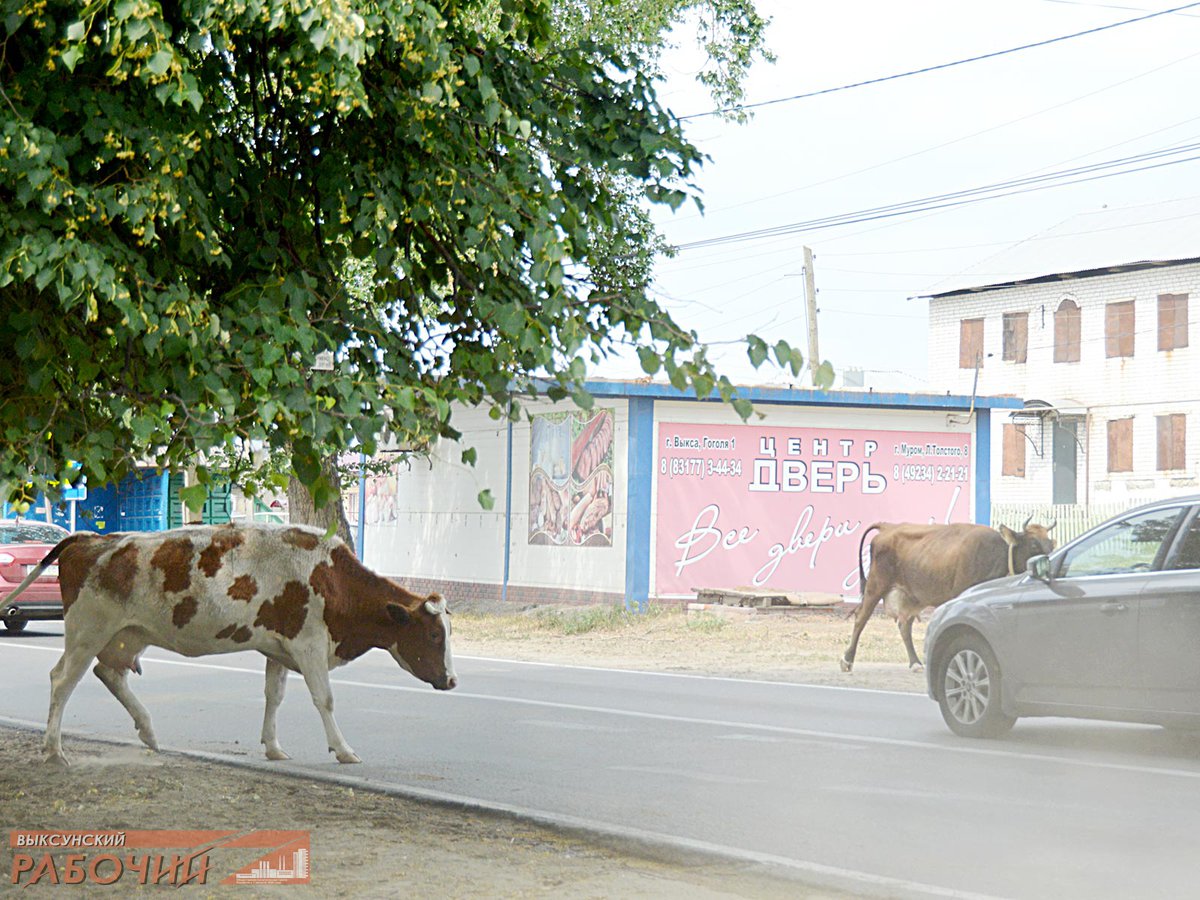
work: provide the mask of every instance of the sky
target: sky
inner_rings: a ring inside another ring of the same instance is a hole
[[[1200,195],[1200,160],[943,209],[691,249],[691,243],[816,220],[1124,158],[1200,141],[1200,12],[1197,8],[971,63],[759,108],[745,125],[697,114],[713,110],[713,100],[693,81],[703,58],[683,43],[666,58],[668,76],[659,97],[684,122],[687,135],[709,158],[695,181],[706,207],[655,212],[665,238],[683,248],[676,258],[659,261],[652,291],[684,327],[696,329],[735,384],[804,383],[776,369],[753,370],[738,339],[749,332],[807,348],[802,247],[815,254],[820,355],[840,370],[862,368],[869,387],[942,394],[927,373],[927,302],[918,297],[941,280],[1082,212]],[[759,11],[772,19],[767,41],[778,62],[756,64],[747,84],[746,104],[760,103],[1016,48],[1182,5],[1183,1],[1144,6],[1041,0],[799,2],[795,0],[759,0]],[[640,376],[635,360],[608,365],[604,377]]]

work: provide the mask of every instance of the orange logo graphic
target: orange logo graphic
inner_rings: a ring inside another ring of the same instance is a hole
[[[10,847],[13,851],[10,884],[25,886],[36,884],[142,884],[160,885],[207,884],[212,873],[233,869],[233,873],[219,882],[223,885],[311,884],[311,836],[309,831],[260,830],[247,832],[206,830],[150,831],[54,831],[14,830],[10,832]]]

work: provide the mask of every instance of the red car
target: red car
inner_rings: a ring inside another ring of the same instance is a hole
[[[70,533],[57,525],[27,520],[0,520],[0,602],[13,591],[56,544]],[[52,565],[22,593],[15,603],[0,613],[0,618],[8,632],[21,632],[30,620],[62,619],[64,614],[57,565]]]

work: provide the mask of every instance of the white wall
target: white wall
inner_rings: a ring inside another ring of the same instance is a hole
[[[364,544],[365,564],[386,575],[501,584],[503,567],[507,427],[489,418],[485,410],[455,409],[452,423],[463,434],[460,441],[438,440],[427,461],[416,457],[396,468],[395,492],[396,522],[375,523],[368,520]],[[480,490],[490,489],[496,502],[492,511],[484,510],[476,500]],[[474,468],[461,462],[462,451],[470,445],[476,449],[478,457]]]
[[[419,458],[398,467],[395,482],[396,521],[380,523],[368,520],[365,541],[365,563],[380,572],[388,575],[501,585],[504,575],[508,424],[492,420],[484,410],[455,408],[452,422],[463,433],[460,441],[438,440],[427,461]],[[625,577],[628,403],[625,399],[597,399],[595,407],[614,410],[614,505],[612,547],[532,546],[528,543],[530,452],[530,426],[527,419],[513,425],[512,519],[509,585],[624,593]],[[544,413],[577,409],[571,401],[526,403],[529,413]],[[481,508],[476,496],[489,488],[496,503],[490,512]],[[478,456],[474,467],[461,463],[462,451],[473,446]]]
[[[1200,264],[1187,264],[932,299],[930,303],[930,377],[937,390],[970,394],[975,370],[959,368],[960,320],[984,317],[984,361],[979,376],[979,394],[1007,394],[1072,406],[1087,420],[1079,426],[1078,502],[1141,502],[1197,489],[1200,466],[1200,389],[1197,385],[1200,355]],[[1027,444],[1026,477],[1001,476],[1002,426],[1011,419],[1000,413],[993,420],[993,502],[1050,504],[1052,497],[1052,442],[1050,425],[1046,425],[1042,457]],[[1189,295],[1189,347],[1170,351],[1157,350],[1157,297],[1164,293]],[[1186,470],[1165,473],[1156,471],[1156,415],[1183,413],[1187,414]],[[1125,300],[1135,302],[1134,357],[1105,358],[1105,304]],[[1054,313],[1063,299],[1070,297],[1081,309],[1080,362],[1054,363]],[[1127,473],[1107,473],[1107,420],[1134,416],[1134,471]],[[1002,317],[1011,312],[1029,313],[1028,358],[1025,364],[1002,360]],[[1027,423],[1026,432],[1038,443],[1039,426]]]

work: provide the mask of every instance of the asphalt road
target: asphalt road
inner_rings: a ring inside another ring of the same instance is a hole
[[[365,764],[340,767],[326,751],[320,724],[302,682],[293,676],[279,718],[280,740],[294,760],[267,765],[364,780],[403,791],[527,814],[544,821],[727,854],[789,869],[806,878],[870,894],[1111,899],[1196,896],[1200,870],[1200,739],[1149,727],[1049,720],[1022,720],[1007,740],[973,743],[950,735],[931,700],[917,695],[457,658],[460,688],[441,694],[417,682],[378,651],[333,673],[338,723]],[[243,759],[261,759],[262,659],[248,653],[189,660],[152,648],[143,659],[145,675],[130,682],[152,714],[162,746]],[[24,635],[0,637],[0,721],[45,723],[49,670],[61,648],[61,623],[33,623]],[[72,697],[64,721],[69,756],[71,735],[132,738],[132,724],[99,682],[88,675]]]

